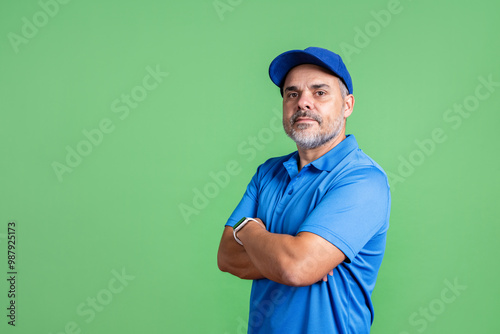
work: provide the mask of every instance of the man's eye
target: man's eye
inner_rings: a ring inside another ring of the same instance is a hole
[[[294,92],[292,92],[288,94],[288,98],[289,97],[293,98],[298,96],[298,94]]]
[[[327,93],[323,91],[319,91],[316,93],[320,96],[322,96],[326,94]]]

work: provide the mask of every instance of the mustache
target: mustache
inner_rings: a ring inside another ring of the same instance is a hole
[[[310,118],[316,121],[320,124],[322,123],[322,118],[318,115],[306,110],[298,110],[290,119],[290,124],[292,125],[296,122],[297,118],[301,117],[305,117]]]

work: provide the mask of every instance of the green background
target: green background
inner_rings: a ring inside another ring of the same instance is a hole
[[[0,237],[2,278],[0,285],[1,333],[244,333],[251,283],[217,271],[216,254],[222,229],[258,165],[270,157],[287,154],[296,148],[282,130],[276,131],[281,101],[278,89],[270,82],[267,72],[270,61],[281,52],[315,45],[335,50],[343,56],[353,78],[356,105],[347,125],[347,132],[355,134],[361,148],[389,173],[393,199],[387,250],[374,294],[375,318],[371,333],[498,333],[499,220],[497,214],[499,180],[498,135],[500,103],[499,4],[492,2],[401,0],[399,4],[384,0],[366,2],[230,0],[208,1],[70,1],[66,3],[29,1],[0,3],[0,64],[1,152]],[[7,326],[7,222],[17,223],[17,327]],[[53,162],[65,164],[68,150],[78,148],[89,153],[58,178]],[[112,129],[88,148],[83,131],[94,131],[104,119]],[[141,99],[126,115],[121,97],[133,94]],[[157,81],[148,78],[149,91],[142,87],[149,68],[166,74]],[[459,116],[452,107],[465,103],[471,111]],[[124,271],[129,280],[121,284],[113,278]],[[448,283],[461,285],[455,294],[446,289]],[[92,319],[89,303],[94,298],[98,304]],[[488,88],[481,83],[480,77],[498,83]],[[433,131],[440,131],[439,142],[430,143]],[[482,98],[474,98],[478,88]]]

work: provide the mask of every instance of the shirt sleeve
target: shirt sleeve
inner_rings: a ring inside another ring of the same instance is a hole
[[[328,191],[316,207],[301,225],[298,232],[309,232],[319,235],[340,249],[347,256],[347,261],[351,262],[358,253],[370,239],[376,235],[387,231],[390,206],[390,195],[388,181],[384,172],[373,166],[368,166],[351,171],[345,175],[335,184]]]
[[[259,171],[261,167],[260,166],[248,185],[243,197],[229,218],[225,225],[232,227],[243,217],[254,217],[257,215],[258,203],[258,189]]]

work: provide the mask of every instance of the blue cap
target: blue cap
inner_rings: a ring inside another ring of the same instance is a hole
[[[329,50],[317,47],[309,47],[304,50],[293,50],[285,52],[276,57],[271,63],[269,69],[269,75],[274,84],[275,84],[282,89],[286,76],[291,69],[302,64],[313,64],[322,67],[331,71],[344,82],[350,94],[353,94],[353,89],[351,77],[344,63],[339,55]]]

